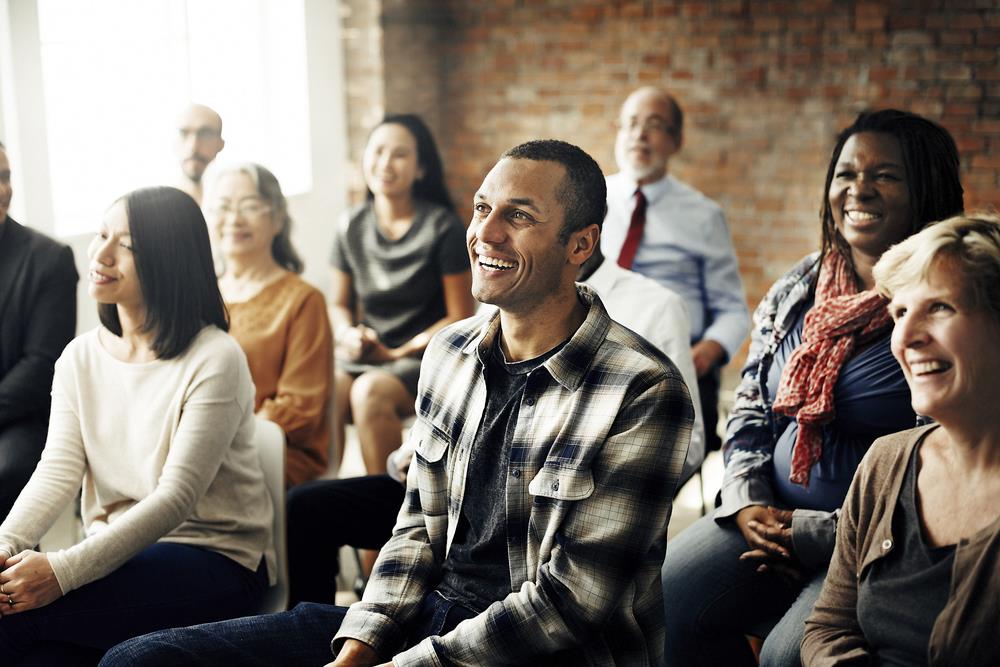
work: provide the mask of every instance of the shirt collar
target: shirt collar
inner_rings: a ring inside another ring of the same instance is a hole
[[[653,203],[665,196],[675,186],[676,180],[668,173],[664,177],[654,183],[643,185],[641,189],[648,203]],[[631,200],[635,192],[639,187],[636,181],[623,172],[619,172],[609,183],[609,190],[613,189],[615,193],[614,197],[620,197],[622,201]]]
[[[616,278],[616,273],[615,268],[618,265],[611,259],[606,256],[602,262],[586,280],[584,284],[588,285],[599,294],[608,294],[612,288]]]
[[[641,189],[648,203],[655,203],[669,192],[673,185],[673,179],[668,172],[659,180],[653,183],[642,186]]]
[[[562,349],[547,360],[542,365],[557,382],[569,391],[574,391],[582,385],[588,370],[607,334],[611,320],[598,295],[592,288],[582,283],[576,283],[577,297],[589,308],[585,320]],[[476,354],[480,363],[485,365],[488,361],[491,346],[500,328],[500,314],[498,308],[483,325],[481,330],[462,350],[464,354]]]

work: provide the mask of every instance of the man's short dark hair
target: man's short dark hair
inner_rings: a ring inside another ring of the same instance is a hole
[[[584,151],[576,146],[560,140],[548,139],[525,142],[504,152],[501,158],[520,159],[555,162],[564,166],[566,174],[556,193],[557,201],[564,206],[564,221],[559,233],[560,243],[566,244],[571,234],[594,224],[601,228],[607,208],[607,192],[605,178],[596,161]]]
[[[158,359],[171,359],[183,353],[204,326],[213,324],[224,331],[228,330],[227,314],[215,273],[207,226],[201,210],[195,201],[185,193],[172,187],[151,187],[132,191],[120,199],[124,202],[129,226],[136,272],[146,311],[143,332],[155,332],[152,348]],[[112,333],[121,337],[122,329],[115,304],[100,304],[98,308],[100,321]]]

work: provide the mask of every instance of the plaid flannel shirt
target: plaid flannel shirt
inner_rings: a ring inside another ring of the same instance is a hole
[[[398,665],[501,665],[505,664],[660,665],[663,659],[664,623],[660,574],[673,495],[690,437],[694,409],[678,369],[647,341],[611,320],[593,290],[577,284],[578,296],[589,309],[585,321],[562,349],[529,375],[520,405],[506,468],[496,472],[506,478],[506,512],[511,593],[446,635],[428,638],[411,647],[404,646],[407,626],[425,596],[434,589],[458,525],[471,446],[486,404],[485,366],[491,343],[499,331],[499,314],[462,321],[439,332],[425,352],[417,401],[417,421],[409,436],[416,453],[403,506],[391,539],[383,548],[362,601],[352,605],[332,644],[336,650],[347,637],[362,640]]]

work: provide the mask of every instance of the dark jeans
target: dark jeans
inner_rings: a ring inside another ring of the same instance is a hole
[[[818,597],[826,570],[807,576],[805,586],[793,585],[776,574],[757,574],[755,563],[739,561],[739,555],[749,548],[734,522],[719,526],[710,514],[700,519],[668,543],[662,574],[666,623],[666,664],[675,667],[728,665],[733,667],[756,665],[744,634],[766,638],[761,653],[761,667],[800,667],[799,648],[804,630],[804,622]]]
[[[47,428],[45,423],[35,420],[26,420],[0,427],[0,524],[4,520],[24,486],[30,478],[39,460],[45,443]]]
[[[255,611],[267,584],[266,565],[254,572],[217,553],[196,547],[169,543],[157,543],[147,548],[108,575],[72,591],[49,605],[3,618],[0,622],[0,656],[11,664],[55,666],[96,664],[107,649],[126,639],[163,628],[241,616]]]
[[[253,667],[319,667],[333,660],[330,644],[347,612],[346,608],[314,603],[300,603],[292,611],[162,631],[129,640],[113,648],[100,663],[101,667],[148,667],[197,666],[214,667],[219,665]],[[411,645],[427,637],[447,633],[462,621],[475,615],[472,611],[455,604],[434,592],[426,597],[408,632]],[[381,656],[387,661],[393,656]]]
[[[318,480],[293,487],[287,494],[287,536],[290,588],[290,608],[299,602],[318,602],[332,605],[335,601],[338,551],[344,545],[369,549],[379,549],[388,541],[404,498],[405,488],[386,474],[333,480]]]

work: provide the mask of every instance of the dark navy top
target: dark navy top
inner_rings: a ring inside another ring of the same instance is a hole
[[[833,421],[824,427],[821,460],[813,466],[808,487],[789,482],[793,447],[797,434],[797,423],[794,418],[775,415],[776,441],[773,460],[775,477],[774,488],[778,504],[788,507],[829,511],[840,509],[858,465],[871,444],[877,437],[914,427],[916,418],[911,406],[910,393],[901,369],[890,351],[890,331],[858,351],[844,363],[834,389],[835,415]],[[801,343],[805,316],[814,303],[810,301],[804,305],[793,329],[785,336],[774,356],[767,381],[768,394],[776,397],[781,374],[792,353]]]

